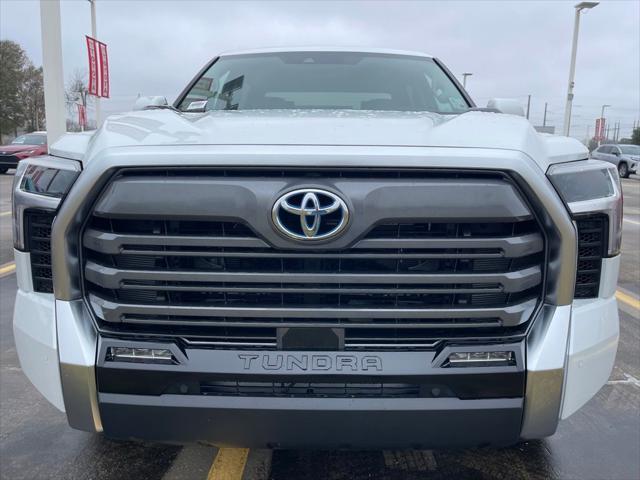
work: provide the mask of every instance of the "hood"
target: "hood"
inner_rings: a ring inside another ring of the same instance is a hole
[[[39,149],[43,147],[42,145],[38,145],[16,144],[10,144],[6,145],[0,146],[0,152],[14,153],[18,153],[23,151]]]
[[[545,164],[555,157],[564,161],[587,158],[587,149],[574,139],[550,136],[551,140],[537,133],[525,118],[510,115],[473,111],[458,115],[443,115],[427,112],[411,112],[295,110],[212,111],[205,113],[179,113],[165,108],[125,113],[109,117],[93,138],[85,137],[70,141],[64,139],[51,147],[52,153],[88,161],[102,149],[122,146],[193,145],[307,145],[482,148],[518,150]]]

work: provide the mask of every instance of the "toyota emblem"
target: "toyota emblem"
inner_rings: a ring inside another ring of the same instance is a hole
[[[334,237],[341,233],[347,226],[349,218],[349,211],[345,202],[337,195],[325,190],[309,188],[291,191],[278,198],[272,209],[272,220],[278,231],[290,238],[301,240],[321,240]]]

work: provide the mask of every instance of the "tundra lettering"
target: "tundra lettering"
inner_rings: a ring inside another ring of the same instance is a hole
[[[262,361],[259,365],[265,370],[281,370],[285,366],[288,371],[298,371],[317,370],[324,371],[334,369],[338,371],[350,370],[351,371],[367,371],[371,370],[382,371],[382,360],[379,356],[371,355],[367,355],[360,357],[352,355],[339,355],[333,356],[329,355],[289,354],[262,354]],[[257,359],[261,356],[253,354],[238,354],[238,358],[243,361],[243,369],[250,370],[252,366],[252,361]]]

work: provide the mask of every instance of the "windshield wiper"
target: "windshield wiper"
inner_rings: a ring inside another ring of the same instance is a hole
[[[150,105],[146,107],[145,106],[144,110],[157,109],[163,109],[170,110],[175,111],[173,112],[183,113],[182,111],[176,108],[172,105]]]

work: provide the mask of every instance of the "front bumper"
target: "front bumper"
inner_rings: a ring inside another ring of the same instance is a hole
[[[440,366],[450,354],[449,347],[437,354],[429,352],[326,352],[205,350],[200,348],[181,350],[170,344],[103,339],[98,342],[97,365],[98,403],[105,434],[112,437],[133,438],[174,442],[207,441],[215,444],[259,448],[336,448],[455,447],[486,444],[505,445],[515,443],[519,438],[524,398],[524,342],[483,348],[515,351],[516,365],[500,367],[449,368]],[[179,363],[175,365],[105,361],[107,349],[126,345],[170,349]],[[379,385],[389,386],[382,397],[362,392],[369,389],[381,391]],[[392,390],[398,384],[403,385],[401,395]],[[341,393],[342,389],[354,388],[358,393]],[[333,398],[326,398],[326,389],[332,390]]]
[[[139,438],[177,442],[208,441],[221,445],[267,448],[380,448],[411,447],[415,448],[454,447],[489,444],[496,445],[514,444],[519,438],[523,402],[521,398],[488,400],[426,399],[310,399],[243,398],[172,395],[153,397],[112,394],[100,394],[100,410],[107,435],[124,438]]]

